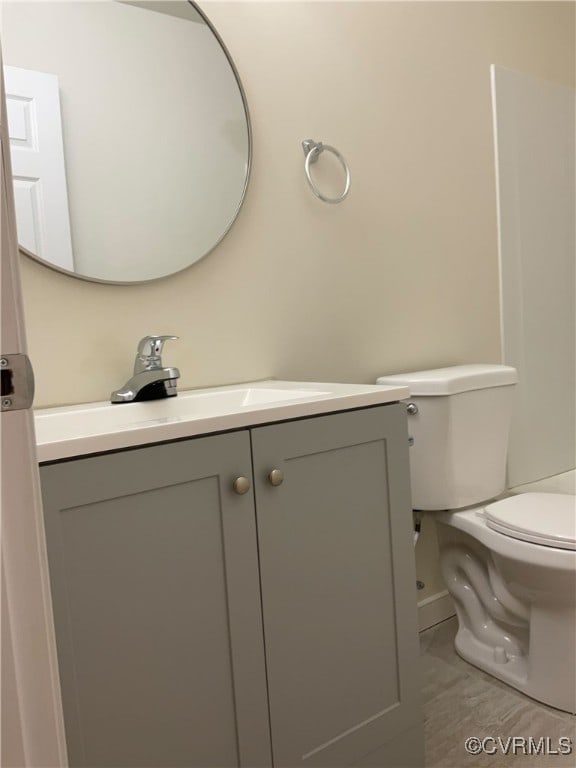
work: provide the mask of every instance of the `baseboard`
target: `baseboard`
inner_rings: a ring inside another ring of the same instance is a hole
[[[418,603],[418,611],[419,631],[422,631],[438,623],[455,615],[455,611],[452,599],[447,591],[445,590],[429,597]]]

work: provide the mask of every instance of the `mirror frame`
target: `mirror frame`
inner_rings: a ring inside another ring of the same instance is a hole
[[[72,278],[107,285],[129,286],[136,285],[145,285],[161,280],[168,279],[189,269],[212,253],[227,235],[236,221],[244,202],[251,174],[253,147],[251,121],[246,94],[238,71],[230,53],[216,29],[206,14],[194,0],[183,0],[189,3],[200,16],[213,34],[228,62],[237,83],[243,104],[246,119],[247,131],[248,155],[245,181],[237,208],[229,224],[221,235],[211,247],[203,254],[186,266],[171,273],[144,280],[127,281],[114,281],[78,274],[57,266],[37,256],[18,244],[19,252],[51,270]]]

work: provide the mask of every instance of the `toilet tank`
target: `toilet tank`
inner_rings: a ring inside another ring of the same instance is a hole
[[[410,465],[413,508],[421,510],[457,509],[481,503],[500,494],[506,488],[506,459],[514,390],[518,375],[514,368],[498,365],[462,365],[458,366],[381,377],[377,380],[379,384],[400,384],[410,387],[411,397],[405,403],[414,405],[408,409],[408,431],[414,442],[410,449]]]

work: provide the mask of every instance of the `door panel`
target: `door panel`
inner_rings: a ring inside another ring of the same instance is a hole
[[[63,767],[67,764],[56,657],[36,453],[32,408],[11,411],[4,405],[0,417],[1,531],[1,557],[0,578],[2,582],[1,617],[1,742],[0,765],[7,766]],[[27,352],[21,290],[4,84],[0,68],[0,231],[1,253],[0,276],[0,352],[4,355],[23,355]]]
[[[245,431],[42,467],[48,545],[70,762],[72,766],[119,767],[265,766],[270,764],[253,495],[237,496],[230,487],[238,474],[250,475],[249,436]]]
[[[56,75],[5,65],[6,94],[14,187],[15,209],[19,244],[38,257],[70,271],[74,269],[71,238],[58,79]]]
[[[330,766],[349,765],[411,726],[418,716],[417,699],[418,682],[412,661],[417,657],[416,609],[408,475],[407,437],[404,406],[388,406],[254,429],[252,434],[261,567],[264,622],[274,766]],[[284,483],[274,488],[267,480],[268,473],[275,468],[284,471]]]

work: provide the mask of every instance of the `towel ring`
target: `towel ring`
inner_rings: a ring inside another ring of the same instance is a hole
[[[334,147],[309,139],[302,142],[305,158],[305,173],[307,181],[314,195],[324,202],[331,204],[336,204],[342,202],[348,195],[350,188],[351,179],[349,169],[343,157]],[[345,186],[341,195],[334,198],[327,197],[321,193],[315,185],[311,177],[310,170],[310,164],[317,162],[319,156],[325,150],[331,152],[339,161],[346,175]]]

